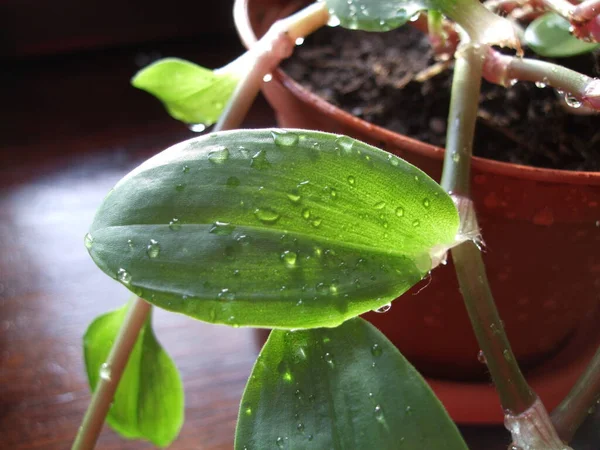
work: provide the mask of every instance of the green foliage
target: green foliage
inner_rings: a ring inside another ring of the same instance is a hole
[[[593,51],[600,46],[600,44],[594,43],[587,43],[571,35],[570,30],[570,22],[552,11],[541,16],[532,22],[527,28],[524,35],[524,39],[527,45],[537,53],[542,56],[549,57],[567,57],[579,54]]]
[[[200,123],[208,126],[213,124],[217,121],[234,90],[239,80],[239,74],[234,70],[227,70],[213,71],[184,60],[173,58],[167,58],[158,61],[146,67],[137,73],[132,80],[133,86],[146,91],[161,100],[170,115],[177,120],[192,124]]]
[[[126,438],[148,440],[157,446],[164,447],[170,444],[177,436],[184,420],[184,396],[182,384],[176,367],[157,341],[153,332],[150,317],[141,330],[117,389],[111,408],[107,417],[107,422],[113,429]],[[117,310],[103,315],[95,319],[89,327],[84,337],[84,347],[85,363],[90,385],[94,391],[101,376],[110,377],[110,368],[103,366],[127,313],[127,305]]]
[[[513,27],[509,21],[490,12],[477,0],[325,0],[334,23],[338,20],[341,25],[347,28],[371,31],[387,31],[401,26],[422,11],[431,10],[439,11],[462,26],[474,42],[513,46],[515,41]]]
[[[431,269],[430,251],[453,244],[460,220],[451,198],[423,172],[395,156],[345,136],[310,131],[242,130],[211,134],[176,145],[141,165],[119,182],[101,205],[90,231],[88,250],[99,267],[138,295],[160,307],[214,323],[282,328],[333,327],[359,314],[385,305],[415,284]]]
[[[273,331],[256,362],[241,402],[236,433],[235,450],[276,448],[293,449],[329,449],[342,450],[371,449],[386,450],[409,449],[466,450],[466,446],[454,424],[424,380],[384,335],[363,319],[355,318],[334,329],[319,329],[291,332]]]

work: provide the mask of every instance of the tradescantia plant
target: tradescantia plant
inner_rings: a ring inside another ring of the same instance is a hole
[[[94,395],[73,449],[92,449],[104,419],[124,437],[149,440],[158,446],[167,446],[175,439],[183,420],[183,392],[174,364],[158,344],[151,327],[151,304],[214,324],[274,328],[256,362],[241,401],[235,441],[236,450],[275,448],[396,449],[467,449],[451,419],[417,371],[379,331],[358,316],[370,310],[389,310],[389,303],[426,276],[452,252],[461,289],[477,337],[506,413],[506,425],[513,437],[513,449],[564,449],[600,392],[600,350],[573,391],[550,417],[522,376],[497,314],[479,251],[479,232],[470,197],[470,158],[481,76],[505,86],[517,79],[539,82],[567,92],[571,106],[600,110],[600,82],[551,63],[500,54],[491,46],[504,45],[518,49],[525,43],[540,55],[566,56],[594,49],[598,36],[597,0],[589,0],[576,6],[552,0],[537,3],[500,1],[483,5],[474,0],[330,0],[318,2],[277,23],[249,52],[215,72],[173,57],[152,64],[133,77],[133,85],[158,97],[173,117],[197,128],[216,124],[211,133],[173,146],[152,158],[125,176],[103,200],[84,242],[96,265],[136,295],[125,307],[94,320],[84,338],[86,366]],[[300,39],[325,24],[382,32],[411,21],[425,30],[440,57],[455,56],[455,67],[445,161],[441,185],[402,159],[349,137],[307,130],[235,130],[264,80]],[[517,22],[529,5],[534,9],[523,40]],[[577,38],[569,35],[569,22]],[[491,10],[509,14],[502,18]]]

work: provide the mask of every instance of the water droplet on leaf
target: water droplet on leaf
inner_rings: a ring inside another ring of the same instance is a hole
[[[576,97],[573,94],[567,93],[564,96],[565,103],[570,107],[573,108],[579,108],[582,106],[582,102]]]
[[[189,124],[187,125],[189,130],[193,132],[200,133],[206,130],[206,126],[204,124],[200,123],[195,123],[197,124]]]
[[[91,234],[89,233],[87,233],[84,238],[84,242],[85,246],[88,250],[92,248],[93,244],[93,238]]]
[[[267,83],[271,81],[272,81],[273,77],[271,73],[268,73],[263,76],[263,82]]]
[[[384,313],[388,312],[391,308],[391,303],[387,303],[389,304],[384,305],[379,308],[375,310],[373,310],[377,313]]]
[[[378,344],[374,344],[371,349],[371,353],[375,356],[377,357],[381,356],[383,350],[382,349]]]
[[[112,372],[111,367],[107,363],[103,363],[100,368],[99,373],[100,378],[105,381],[111,381]]]
[[[487,361],[484,352],[481,350],[480,349],[477,355],[477,358],[480,363],[487,364]]]
[[[297,258],[297,254],[293,251],[285,251],[281,256],[281,258],[284,262],[287,268],[292,268],[296,266]]]
[[[160,246],[156,240],[152,239],[151,238],[150,242],[147,247],[147,255],[151,258],[155,258],[159,255],[160,251]]]
[[[258,208],[253,212],[257,219],[266,224],[274,224],[278,221],[280,217],[279,213],[271,209],[267,208]]]
[[[131,274],[128,272],[123,268],[119,268],[117,272],[117,277],[119,281],[125,284],[129,284],[131,282],[132,278]]]
[[[221,164],[225,162],[229,159],[230,153],[228,148],[226,147],[221,147],[211,151],[208,156],[209,161],[216,164]]]
[[[230,235],[236,227],[230,223],[217,221],[213,225],[210,229],[209,232],[212,234],[220,235],[221,236]]]
[[[298,135],[292,132],[281,130],[271,130],[271,134],[276,145],[286,147],[292,146],[298,143],[299,139]]]
[[[251,161],[251,167],[260,170],[265,170],[271,167],[271,163],[267,160],[267,154],[265,150],[261,150],[252,156]]]

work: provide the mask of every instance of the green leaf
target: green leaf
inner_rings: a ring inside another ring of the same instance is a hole
[[[512,24],[506,19],[496,15],[488,10],[476,0],[325,0],[334,24],[338,21],[343,27],[371,31],[387,31],[403,25],[422,11],[431,10],[439,11],[463,27],[474,42],[482,44],[493,44],[514,46],[517,40]]]
[[[240,76],[236,70],[223,70],[213,71],[184,60],[173,58],[166,58],[158,61],[146,67],[137,73],[132,80],[132,85],[153,95],[162,101],[169,114],[174,118],[183,122],[193,124],[201,123],[207,126],[214,124],[218,119],[232,94],[239,80]]]
[[[594,43],[587,43],[571,35],[570,30],[570,23],[565,19],[553,12],[549,12],[539,17],[530,24],[527,28],[524,35],[525,43],[539,55],[547,57],[567,57],[593,51],[600,46],[600,44]]]
[[[460,219],[451,198],[422,171],[394,156],[351,138],[313,131],[239,130],[204,136],[176,145],[141,165],[118,183],[99,209],[90,231],[89,252],[100,268],[145,299],[161,307],[213,323],[284,328],[335,326],[354,316],[385,305],[419,281],[432,267],[430,253],[454,244]]]
[[[457,429],[439,401],[419,374],[382,333],[362,318],[350,320],[337,328],[288,332],[275,330],[271,334],[256,362],[241,402],[235,440],[235,450],[249,450],[270,448],[355,450],[360,449],[394,450],[401,449],[463,450],[467,448]]]
[[[155,338],[149,318],[143,327],[133,349],[115,394],[113,403],[107,417],[108,424],[117,432],[126,438],[148,440],[160,447],[166,447],[176,438],[183,423],[184,415],[184,394],[179,374],[174,364]],[[94,392],[101,375],[110,376],[110,368],[103,367],[114,341],[125,318],[127,311],[127,305],[117,310],[103,315],[95,319],[89,327],[84,336],[84,352],[86,368],[90,385]]]

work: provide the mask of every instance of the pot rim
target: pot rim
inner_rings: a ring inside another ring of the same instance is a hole
[[[417,154],[438,160],[443,160],[444,149],[400,134],[363,120],[333,105],[302,86],[285,73],[282,69],[278,68],[273,74],[273,82],[278,82],[292,94],[298,100],[318,110],[323,114],[340,122],[345,126],[357,129],[362,134],[372,135],[378,140],[392,143],[397,146]],[[499,175],[519,179],[523,179],[557,184],[592,185],[600,185],[600,172],[589,172],[542,168],[492,160],[476,156],[472,156],[472,167],[474,172]],[[249,48],[258,40],[250,23],[248,7],[249,0],[235,0],[233,11],[235,26],[241,41],[246,48]]]

